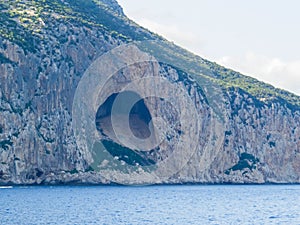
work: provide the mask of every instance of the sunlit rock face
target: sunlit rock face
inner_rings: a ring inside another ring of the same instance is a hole
[[[156,62],[144,62],[128,66],[114,75],[107,81],[101,91],[99,105],[95,118],[95,122],[99,135],[99,139],[110,154],[118,159],[131,165],[140,165],[142,171],[144,166],[158,165],[158,168],[167,158],[170,162],[158,174],[154,174],[159,177],[155,182],[167,182],[169,177],[160,177],[161,174],[169,174],[168,170],[175,170],[174,174],[185,166],[189,158],[185,161],[181,159],[188,157],[192,157],[196,151],[203,152],[210,137],[211,118],[211,114],[209,106],[201,92],[196,88],[197,86],[187,75],[183,76],[170,66]],[[187,94],[183,96],[179,95],[178,88]],[[131,85],[130,91],[123,89]],[[153,86],[161,88],[158,90],[154,88],[148,88]],[[169,158],[176,155],[172,162]],[[186,107],[190,103],[190,110]],[[114,113],[114,108],[118,108]],[[127,125],[130,129],[125,129]]]
[[[189,181],[193,176],[195,181],[208,182],[259,183],[273,183],[299,182],[299,164],[300,160],[299,149],[299,118],[299,111],[294,112],[278,103],[274,103],[270,105],[256,105],[259,103],[250,95],[238,89],[233,89],[228,92],[230,103],[230,107],[227,109],[230,116],[229,123],[224,134],[225,138],[220,151],[212,158],[212,162],[207,170],[199,175],[197,167],[197,159],[193,159],[190,167],[186,167],[184,172],[178,175],[185,181]]]
[[[220,87],[222,95],[217,96],[216,102],[211,102],[205,87],[197,84],[190,75],[169,64],[157,62],[147,62],[126,67],[111,77],[102,92],[101,97],[91,120],[91,126],[95,126],[99,140],[113,157],[117,157],[119,162],[131,165],[155,165],[169,158],[174,154],[174,149],[183,137],[180,151],[166,169],[175,168],[173,175],[156,180],[159,183],[300,183],[300,112],[299,107],[275,96],[266,101],[250,94],[241,87]],[[1,18],[5,18],[9,26],[0,19],[3,30],[12,28],[11,24],[15,24],[17,28],[12,33],[15,37],[0,35],[0,184],[31,184],[92,183],[96,184],[113,182],[107,177],[102,176],[93,163],[97,160],[85,149],[78,146],[72,125],[72,111],[74,96],[83,74],[96,59],[118,46],[132,40],[145,38],[160,39],[157,36],[132,23],[125,18],[121,9],[116,2],[106,0],[100,7],[101,13],[99,25],[87,19],[91,16],[84,12],[66,18],[60,14],[69,12],[68,7],[73,7],[72,1],[60,1],[62,8],[53,8],[53,12],[41,13],[41,18],[36,18],[33,28],[25,26],[22,21],[15,18],[8,19],[2,14],[8,10],[1,2]],[[126,85],[136,79],[146,76],[161,77],[174,84],[187,93],[188,98],[179,97],[167,85],[161,88],[170,97],[169,101],[155,97],[155,89],[145,82],[142,88],[154,93],[153,97],[143,98],[134,104],[128,115],[119,109],[114,115],[114,122],[120,132],[116,133],[112,123],[113,105],[116,99],[131,99],[141,98],[139,91],[122,91]],[[199,60],[202,75],[215,79],[219,79],[221,71],[207,66],[208,62]],[[198,117],[179,117],[184,113],[188,114],[191,109],[175,105],[188,105],[190,100]],[[171,129],[157,130],[160,124],[156,117],[162,117]],[[133,138],[144,140],[144,147],[133,141],[124,128],[128,125]],[[190,133],[196,135],[184,136],[188,133],[183,132],[183,124],[191,124]],[[195,141],[198,141],[195,150],[186,161],[186,156]],[[222,113],[222,119],[219,118],[215,110],[217,100],[222,101],[217,111]],[[187,64],[195,59],[190,56],[184,56]],[[104,5],[111,6],[107,14],[102,13],[106,10]],[[28,37],[24,43],[20,37]],[[34,4],[30,0],[25,4]],[[11,1],[12,8],[16,1]],[[177,164],[181,160],[186,163]],[[176,53],[170,53],[172,58]]]

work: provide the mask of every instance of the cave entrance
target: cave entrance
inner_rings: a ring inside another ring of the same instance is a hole
[[[145,139],[151,136],[149,126],[152,126],[152,118],[150,113],[144,101],[137,93],[130,91],[123,91],[125,92],[115,93],[111,94],[105,101],[98,109],[96,115],[96,127],[99,132],[104,136],[116,142],[117,142],[116,136],[112,126],[111,118],[112,114],[112,109],[114,105],[116,99],[118,96],[118,105],[117,110],[114,110],[114,121],[117,121],[119,127],[126,126],[126,123],[128,123],[128,108],[130,103],[137,99],[139,99],[133,106],[130,111],[129,116],[129,125],[132,132],[134,136],[141,139]]]

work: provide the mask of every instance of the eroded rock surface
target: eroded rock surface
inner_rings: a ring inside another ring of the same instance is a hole
[[[158,39],[160,38],[130,22],[116,2],[106,0],[98,7],[107,8],[107,14],[101,14],[99,25],[86,20],[92,15],[78,14],[80,19],[63,17],[65,12],[57,9],[42,12],[33,27],[26,27],[19,14],[6,21],[13,21],[24,30],[29,30],[28,35],[33,35],[31,49],[21,41],[2,34],[0,40],[0,184],[32,184],[89,183],[98,184],[112,182],[101,175],[91,166],[92,159],[77,145],[72,128],[72,106],[75,92],[79,82],[87,69],[98,57],[118,46],[131,40],[144,38]],[[118,87],[131,80],[130,76],[141,76],[154,70],[160,76],[178,84],[187,91],[199,114],[201,133],[197,150],[193,156],[181,170],[168,179],[160,180],[159,183],[183,183],[188,182],[211,183],[300,183],[300,107],[295,102],[300,102],[298,96],[293,96],[294,102],[271,95],[268,99],[260,98],[235,85],[221,86],[222,98],[221,110],[227,121],[212,120],[212,111],[213,107],[203,87],[195,85],[194,78],[172,66],[164,63],[145,63],[137,66],[129,66],[112,79],[109,87],[104,92],[103,107],[94,121],[104,140],[122,146],[116,139],[110,126],[109,104],[110,98],[119,93]],[[175,132],[166,134],[165,141],[162,145],[167,150],[162,153],[146,154],[143,163],[152,163],[167,158],[180,135],[180,127],[176,127],[179,112],[158,99],[146,99],[143,103],[137,105],[132,115],[132,128],[141,139],[149,136],[149,120],[157,114],[165,115],[165,119],[174,125]],[[200,73],[217,80],[221,78],[221,70],[213,68],[209,62],[199,58]],[[2,14],[10,10],[5,2],[0,4]],[[68,1],[57,1],[64,7],[69,7],[72,3]],[[25,10],[38,11],[32,5]],[[35,3],[24,1],[25,5]],[[148,110],[149,115],[145,117],[140,115],[145,115]],[[6,26],[2,20],[0,26]],[[120,121],[124,120],[120,114]],[[177,101],[175,95],[173,101]]]

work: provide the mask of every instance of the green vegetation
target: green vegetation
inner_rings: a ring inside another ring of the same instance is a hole
[[[232,135],[232,131],[231,130],[229,131],[225,131],[225,136],[231,136]]]
[[[161,41],[159,42],[149,42],[148,44],[142,43],[139,47],[143,50],[152,54],[161,62],[166,62],[171,65],[175,65],[190,75],[203,87],[210,88],[213,89],[206,92],[210,95],[214,95],[215,91],[214,86],[229,91],[233,89],[238,89],[243,90],[251,95],[263,104],[268,104],[273,102],[277,102],[284,105],[292,110],[300,110],[300,97],[291,93],[274,87],[251,77],[243,75],[239,73],[204,59],[185,50],[167,41]]]
[[[276,147],[276,143],[272,141],[271,142],[270,140],[269,145],[271,148]]]
[[[90,172],[94,171],[94,170],[90,165],[86,170],[85,168],[85,172]]]
[[[0,36],[13,42],[22,47],[25,51],[32,52],[37,52],[41,40],[43,40],[45,32],[47,29],[47,23],[51,23],[53,19],[88,27],[93,28],[101,29],[106,33],[113,37],[124,41],[137,40],[143,40],[148,37],[150,38],[149,32],[144,31],[140,32],[136,32],[136,25],[129,22],[127,18],[118,16],[105,5],[98,6],[95,1],[89,0],[67,0],[63,1],[59,0],[39,0],[25,1],[15,0],[13,1],[5,1],[0,3]]]
[[[266,84],[255,79],[241,74],[204,59],[187,51],[155,34],[139,26],[124,16],[118,14],[101,1],[91,0],[35,0],[29,1],[14,0],[0,2],[0,37],[7,39],[23,48],[25,52],[37,52],[41,44],[52,29],[50,25],[55,21],[78,26],[84,26],[93,29],[97,29],[103,33],[105,37],[109,36],[120,41],[126,42],[150,40],[159,40],[159,42],[146,45],[142,42],[140,48],[152,54],[161,62],[165,62],[170,65],[176,65],[176,67],[188,74],[201,85],[201,87],[206,89],[207,98],[219,97],[221,93],[219,89],[223,91],[238,90],[242,90],[254,97],[256,104],[265,104],[278,103],[285,106],[293,111],[300,110],[300,97],[286,91],[274,88],[273,86]],[[0,63],[10,63],[9,59],[0,54]],[[63,43],[67,43],[67,38],[62,36],[59,40]],[[209,104],[216,104],[213,100]]]
[[[109,153],[114,157],[118,157],[119,160],[122,160],[128,164],[134,166],[137,164],[141,165],[142,166],[147,166],[155,164],[155,163],[153,160],[149,159],[141,152],[137,152],[126,147],[124,147],[112,141],[104,140],[103,139],[102,143]]]
[[[12,140],[2,140],[4,141],[0,141],[0,148],[5,149],[3,150],[8,150],[11,145],[12,147],[13,142],[10,141]]]
[[[237,171],[237,170],[241,171],[247,168],[251,170],[256,169],[256,166],[259,161],[259,159],[255,157],[251,154],[245,152],[240,155],[238,163],[231,168],[225,171],[225,174],[229,175],[231,171]]]
[[[15,11],[5,10],[1,10],[0,13],[0,37],[7,39],[23,48],[26,51],[35,52],[36,50],[36,43],[37,41],[29,30],[25,29],[20,24],[16,22],[17,18],[17,17],[16,13],[12,13]],[[0,8],[8,8],[7,6],[3,5],[5,3],[0,3]]]
[[[76,174],[79,173],[77,169],[75,168],[69,172],[72,174]]]
[[[284,104],[288,107],[292,109],[297,109],[293,107],[296,105],[300,107],[300,97],[296,95],[286,91],[273,87],[273,86],[257,80],[257,79],[247,76],[243,75],[239,73],[215,64],[213,70],[220,76],[218,82],[222,85],[228,88],[235,87],[244,90],[255,97],[259,100],[267,103],[270,101],[275,101]],[[299,107],[296,108],[299,109]]]
[[[0,64],[11,63],[13,63],[11,60],[6,57],[1,53],[0,54]]]

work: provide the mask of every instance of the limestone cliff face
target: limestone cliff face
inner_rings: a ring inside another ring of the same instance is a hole
[[[257,100],[247,93],[239,89],[232,89],[227,92],[230,103],[227,109],[230,114],[230,119],[224,135],[224,141],[220,149],[209,156],[207,160],[210,166],[203,172],[199,173],[201,166],[197,158],[193,159],[188,167],[178,175],[183,181],[210,182],[217,183],[221,182],[246,183],[299,183],[299,169],[300,163],[299,144],[300,111],[293,111],[279,103],[265,104],[257,102]],[[206,161],[200,163],[206,163]]]
[[[7,18],[6,22],[1,20],[0,49],[0,184],[41,184],[76,183],[110,183],[110,180],[102,176],[92,165],[93,159],[86,154],[85,150],[78,147],[72,126],[72,106],[76,89],[84,73],[99,56],[122,44],[135,40],[156,39],[160,38],[137,26],[125,17],[121,8],[112,0],[101,1],[97,7],[91,0],[88,6],[79,1],[46,1],[48,8],[40,1],[1,3],[1,18]],[[150,63],[121,71],[123,78],[113,79],[111,88],[107,88],[102,102],[104,109],[99,111],[99,124],[98,129],[105,141],[120,145],[113,137],[106,115],[110,97],[118,92],[118,85],[126,80],[130,81],[130,74],[143,74],[147,71],[156,70],[161,77],[165,77],[171,82],[177,83],[188,92],[201,118],[201,126],[210,129],[210,134],[204,128],[196,152],[184,167],[169,179],[159,180],[158,183],[180,183],[185,182],[218,183],[230,182],[235,183],[300,183],[300,97],[281,91],[279,96],[269,94],[273,89],[263,90],[268,97],[257,96],[243,86],[237,87],[235,78],[244,79],[241,75],[234,74],[233,85],[229,84],[231,78],[222,72],[222,68],[195,56],[181,53],[187,65],[195,59],[202,75],[210,77],[217,83],[221,80],[222,98],[221,112],[226,116],[226,123],[211,120],[212,116],[207,94],[203,92],[203,87],[195,88],[194,78],[165,63],[156,64]],[[143,109],[145,114],[153,116],[158,111],[165,114],[174,126],[178,115],[171,109],[164,111],[163,104],[158,101],[145,100],[136,110]],[[167,151],[163,154],[147,155],[145,164],[167,156],[172,150],[173,143],[169,137],[165,143]],[[137,134],[145,135],[144,125],[149,118],[137,119]],[[99,7],[98,15],[88,15],[88,11]],[[176,52],[173,47],[172,51],[168,53],[172,59]],[[15,8],[18,13],[11,15]],[[250,81],[245,78],[251,87]]]
[[[52,12],[43,21],[46,25],[42,27],[41,39],[39,44],[34,52],[30,52],[7,38],[0,37],[0,52],[8,61],[0,64],[0,117],[0,183],[26,184],[46,182],[50,181],[61,182],[77,179],[78,171],[87,171],[88,167],[77,148],[71,126],[71,112],[74,93],[80,79],[85,70],[92,61],[100,55],[117,45],[120,41],[111,37],[109,33],[83,26],[79,23],[66,23],[57,18],[59,16]],[[82,180],[86,179],[84,174]]]

